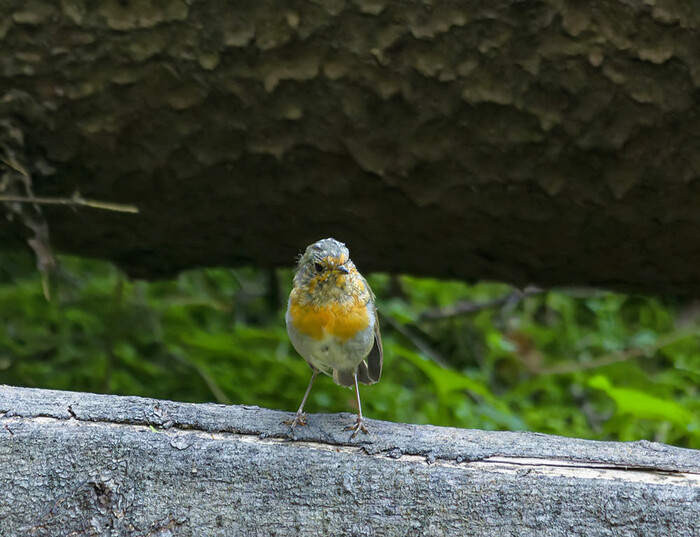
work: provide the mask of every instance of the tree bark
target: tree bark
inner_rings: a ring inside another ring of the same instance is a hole
[[[348,415],[309,415],[308,426],[291,431],[281,422],[292,414],[255,407],[178,403],[139,398],[17,388],[0,386],[0,534],[4,536],[108,535],[113,536],[291,535],[440,536],[456,535],[493,536],[696,536],[700,530],[700,452],[650,442],[620,443],[581,440],[524,432],[491,432],[369,421],[371,434],[351,440],[343,427],[353,419]]]
[[[491,0],[239,1],[0,0],[0,147],[10,151],[31,171],[38,194],[65,197],[77,190],[86,198],[137,205],[140,215],[46,206],[52,239],[61,251],[111,258],[135,275],[156,276],[199,265],[288,265],[309,242],[331,235],[348,243],[360,268],[445,277],[496,279],[520,285],[590,285],[646,291],[697,294],[700,289],[700,180],[700,15],[692,2],[604,2]]]

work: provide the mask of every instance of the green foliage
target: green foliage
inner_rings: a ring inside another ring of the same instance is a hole
[[[693,415],[679,404],[651,395],[639,390],[627,388],[617,388],[612,386],[609,379],[602,375],[596,375],[588,380],[588,385],[593,388],[601,390],[614,400],[617,406],[617,413],[622,416],[633,419],[645,419],[671,422],[685,428],[693,421]]]
[[[668,303],[660,299],[591,291],[550,292],[519,298],[509,286],[489,283],[471,285],[401,276],[372,275],[369,280],[378,298],[385,349],[385,369],[380,383],[361,388],[366,415],[373,418],[483,429],[531,430],[577,437],[622,440],[651,439],[700,449],[700,349],[698,313],[691,304]],[[206,269],[184,273],[172,281],[145,282],[131,281],[108,263],[65,257],[50,303],[43,296],[41,280],[27,256],[4,254],[0,262],[0,382],[25,386],[138,395],[179,400],[252,404],[289,410],[297,409],[311,372],[289,343],[284,326],[284,307],[291,283],[291,271]],[[309,412],[352,411],[354,395],[323,377],[315,384],[307,408]],[[451,315],[449,309],[464,303],[476,305],[469,314]]]

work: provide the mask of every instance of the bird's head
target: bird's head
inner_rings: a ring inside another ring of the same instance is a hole
[[[332,238],[326,238],[318,241],[308,246],[305,251],[300,257],[298,262],[294,280],[294,286],[305,289],[311,294],[322,293],[333,293],[333,289],[343,289],[350,278],[356,273],[356,269],[349,256],[349,250],[344,244]]]

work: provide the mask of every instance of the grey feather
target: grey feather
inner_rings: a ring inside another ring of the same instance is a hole
[[[333,369],[333,379],[335,383],[341,386],[348,387],[353,387],[355,383],[354,380],[354,370],[343,370]]]
[[[367,384],[378,382],[381,376],[383,363],[383,347],[379,327],[378,316],[375,321],[375,330],[374,328],[375,338],[374,344],[366,360],[367,361],[368,375],[370,382],[364,382]]]

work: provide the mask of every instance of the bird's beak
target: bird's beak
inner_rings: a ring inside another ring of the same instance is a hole
[[[339,265],[337,268],[339,272],[343,273],[344,274],[348,274],[349,272],[349,270],[343,265]]]

